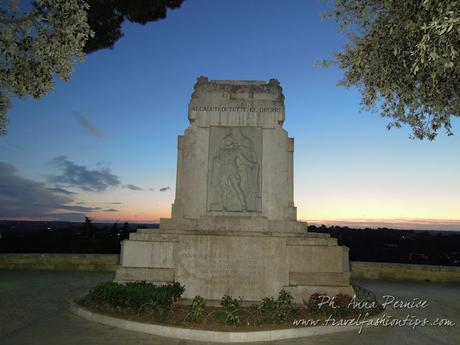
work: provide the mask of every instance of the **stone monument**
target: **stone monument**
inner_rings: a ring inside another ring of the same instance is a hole
[[[284,97],[279,82],[273,79],[268,81],[212,80],[199,76],[188,109],[190,126],[178,140],[178,151],[176,192],[171,219],[160,219],[160,229],[140,229],[122,243],[121,264],[116,273],[116,282],[143,281],[158,283],[180,282],[186,289],[183,297],[190,298],[199,295],[208,300],[219,300],[226,294],[251,302],[267,296],[276,296],[281,289],[287,289],[299,303],[315,292],[325,292],[332,296],[338,293],[353,294],[349,279],[348,248],[339,245],[327,234],[307,233],[307,224],[297,221],[293,197],[293,158],[294,142],[282,127],[285,117]]]

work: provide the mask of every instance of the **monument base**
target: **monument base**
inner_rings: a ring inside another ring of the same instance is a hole
[[[160,229],[139,229],[136,233],[130,234],[129,240],[122,241],[121,266],[116,273],[116,282],[145,281],[161,284],[177,281],[186,286],[183,298],[192,299],[198,294],[208,300],[219,300],[225,295],[240,297],[245,301],[258,301],[267,296],[277,296],[281,288],[290,291],[297,303],[307,300],[312,293],[321,292],[333,296],[339,293],[353,295],[353,290],[350,284],[350,276],[347,247],[338,246],[335,239],[326,234],[311,233],[307,232],[305,223],[290,221],[271,221],[263,218],[241,217],[203,217],[199,219],[162,219]]]

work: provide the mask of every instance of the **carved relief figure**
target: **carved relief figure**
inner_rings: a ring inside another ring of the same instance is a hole
[[[253,143],[249,137],[243,135],[240,129],[228,129],[225,134],[221,144],[212,159],[212,164],[211,183],[212,189],[210,211],[248,212],[256,211],[259,174],[259,165]]]

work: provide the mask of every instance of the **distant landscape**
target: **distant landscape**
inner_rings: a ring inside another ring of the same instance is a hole
[[[372,228],[358,229],[340,226],[312,225],[308,227],[309,232],[327,233],[338,240],[339,244],[350,248],[350,261],[365,261],[418,264],[460,266],[460,231],[435,231],[403,230],[384,228]],[[40,221],[0,221],[0,253],[103,253],[120,254],[120,241],[128,238],[130,233],[135,231],[139,228],[147,228],[158,229],[160,224],[108,223],[95,223],[87,217],[84,222]]]

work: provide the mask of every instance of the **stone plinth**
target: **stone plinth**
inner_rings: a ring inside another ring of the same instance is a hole
[[[175,231],[152,229],[142,229],[131,235],[129,241],[124,241],[121,262],[122,267],[117,270],[116,281],[129,281],[144,280],[159,283],[178,281],[187,286],[183,297],[190,298],[199,295],[211,300],[219,300],[225,293],[249,301],[255,301],[267,296],[275,296],[283,288],[291,292],[299,303],[315,291],[327,292],[334,295],[339,292],[353,294],[349,285],[348,248],[337,246],[336,240],[324,234],[305,233],[301,235],[295,234],[288,236],[282,232],[256,232],[215,230]]]
[[[171,219],[160,219],[160,229],[140,229],[122,244],[121,267],[117,270],[116,280],[121,282],[143,280],[159,283],[178,281],[186,286],[185,297],[192,298],[197,294],[209,300],[217,300],[226,294],[252,301],[276,294],[284,287],[300,302],[316,290],[334,295],[339,292],[352,294],[349,279],[348,249],[337,245],[336,241],[327,235],[307,233],[307,223],[297,222],[296,211],[293,201],[293,160],[294,142],[282,127],[285,118],[284,97],[278,81],[210,81],[204,77],[199,77],[190,102],[188,116],[191,125],[178,140],[178,154],[176,192]]]

